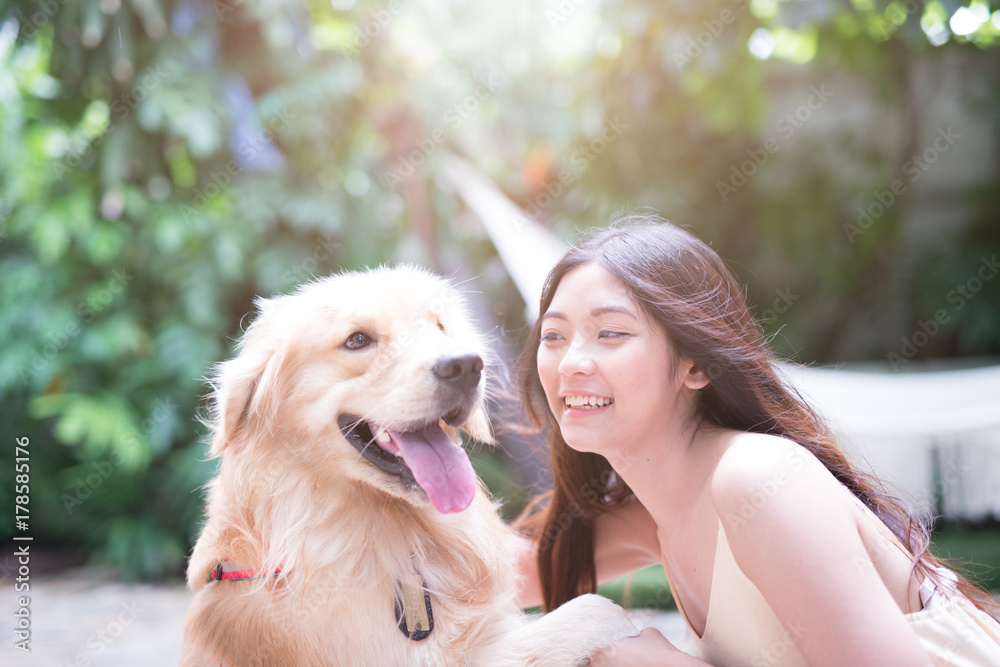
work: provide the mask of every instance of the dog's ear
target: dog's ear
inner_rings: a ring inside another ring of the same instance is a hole
[[[495,444],[491,426],[486,412],[485,407],[481,406],[473,412],[465,423],[462,428],[468,435],[477,440],[490,445]]]
[[[234,358],[219,365],[215,378],[214,405],[214,435],[211,448],[212,454],[218,455],[229,446],[237,446],[249,438],[256,424],[269,422],[275,416],[280,397],[280,379],[284,359],[283,346],[276,341],[269,322],[276,300],[261,300],[257,302],[260,315],[247,330],[239,345],[240,353]]]

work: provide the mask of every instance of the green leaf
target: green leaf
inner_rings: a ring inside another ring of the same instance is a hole
[[[118,568],[130,579],[158,579],[182,569],[186,554],[177,536],[145,519],[129,517],[118,517],[110,520],[106,528],[102,547],[97,556],[106,563]]]
[[[62,219],[53,210],[49,209],[44,211],[32,229],[31,234],[32,243],[42,263],[48,265],[53,265],[61,259],[69,246],[70,240],[70,235]]]
[[[82,459],[91,459],[103,456],[113,456],[113,462],[127,470],[134,471],[147,466],[150,456],[147,436],[141,432],[136,423],[133,411],[121,397],[111,394],[105,394],[95,397],[67,393],[35,397],[29,404],[30,415],[37,419],[56,417],[54,432],[60,442],[69,446],[80,446],[83,450]]]
[[[99,221],[91,232],[84,237],[84,241],[89,259],[94,263],[100,265],[107,265],[117,259],[122,249],[124,240],[122,231],[118,226],[106,221]]]

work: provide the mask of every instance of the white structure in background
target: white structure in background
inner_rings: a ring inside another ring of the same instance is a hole
[[[844,449],[856,463],[865,465],[923,506],[923,511],[974,520],[1000,516],[1000,366],[958,370],[903,372],[811,368],[781,363],[783,375],[836,432]],[[483,224],[509,274],[528,306],[527,318],[531,322],[546,274],[568,247],[548,231],[532,221],[492,183],[461,158],[448,157],[444,175]]]
[[[549,270],[570,247],[559,240],[550,232],[531,220],[492,183],[467,162],[459,158],[448,155],[444,167],[445,176],[460,195],[482,222],[500,257],[515,285],[527,305],[526,320],[531,323],[534,319],[534,309],[540,301],[541,291]]]
[[[842,444],[858,463],[868,462],[870,468],[924,504],[930,512],[975,520],[1000,516],[1000,367],[902,373],[810,368],[783,363],[782,368],[789,381],[838,433]]]

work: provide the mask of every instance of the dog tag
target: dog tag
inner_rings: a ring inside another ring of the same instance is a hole
[[[403,576],[400,581],[401,599],[397,599],[395,611],[398,625],[401,631],[411,640],[418,641],[425,639],[433,629],[433,617],[429,594],[425,589],[422,577],[417,574]]]

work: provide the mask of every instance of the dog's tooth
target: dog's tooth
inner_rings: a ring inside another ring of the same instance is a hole
[[[391,437],[387,431],[383,429],[380,429],[375,436],[377,441],[384,444],[387,444],[391,442]]]

